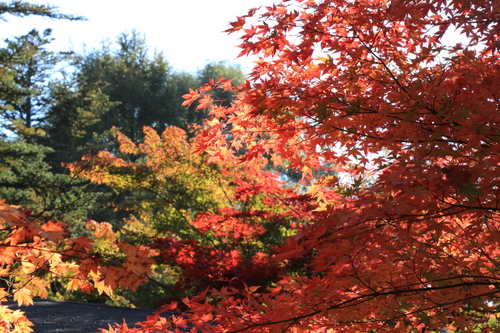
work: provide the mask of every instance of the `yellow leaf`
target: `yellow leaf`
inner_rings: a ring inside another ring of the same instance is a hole
[[[69,290],[77,290],[82,283],[81,279],[75,278],[68,283],[67,288]]]
[[[3,276],[7,276],[11,273],[10,272],[9,268],[4,268],[0,269],[0,277]]]
[[[30,290],[26,288],[22,288],[15,291],[13,295],[14,301],[18,301],[17,302],[19,306],[24,305],[33,305],[33,302]]]
[[[29,326],[34,326],[26,317],[23,311],[17,310],[13,311],[7,307],[0,305],[0,332],[23,333],[34,332]]]
[[[34,272],[37,268],[37,266],[30,262],[22,262],[22,269],[24,273],[29,274]]]
[[[312,175],[312,170],[308,166],[304,165],[302,169],[303,176],[304,178],[311,177],[312,177],[313,173]]]
[[[104,281],[98,281],[94,283],[94,285],[97,290],[99,294],[105,293],[109,296],[113,294],[113,290],[108,286],[106,285]]]
[[[7,293],[4,288],[0,288],[0,302],[3,302],[7,300],[6,298],[8,294]],[[0,306],[1,308],[1,304]]]

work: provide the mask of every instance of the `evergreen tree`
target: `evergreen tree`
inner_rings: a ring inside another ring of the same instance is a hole
[[[47,45],[52,42],[51,30],[48,29],[41,33],[32,29],[28,34],[6,40],[6,46],[0,49],[0,131],[3,136],[0,141],[0,199],[5,199],[8,203],[32,210],[35,215],[43,218],[64,220],[70,223],[74,229],[77,222],[88,219],[94,210],[98,195],[87,189],[88,183],[68,176],[66,170],[61,167],[61,162],[68,162],[77,156],[80,146],[84,145],[85,128],[94,122],[106,109],[106,98],[95,85],[81,90],[76,83],[77,74],[69,76],[61,70],[63,65],[73,65],[74,57],[70,52],[52,52],[47,49]],[[52,18],[78,20],[83,18],[59,13],[55,7],[15,1],[8,3],[0,1],[0,19],[5,20],[7,13],[16,16],[38,15]]]
[[[62,80],[53,86],[51,90],[51,98],[53,102],[49,107],[46,119],[42,127],[46,135],[37,139],[38,142],[53,149],[53,151],[47,155],[54,170],[65,174],[66,170],[61,163],[74,162],[90,151],[97,151],[106,147],[105,137],[91,131],[91,127],[100,121],[102,116],[107,112],[113,104],[109,102],[108,96],[103,93],[101,89],[102,84],[97,83],[92,85],[81,85],[82,78],[78,74],[67,80]]]
[[[46,155],[51,152],[51,148],[32,143],[28,143],[21,139],[16,140],[0,139],[0,198],[4,199],[10,204],[14,204],[32,210],[35,216],[51,219],[63,220],[74,227],[77,221],[86,220],[93,209],[98,195],[85,190],[89,183],[66,175],[53,173],[50,166],[45,160]]]
[[[118,103],[92,128],[95,133],[103,133],[115,126],[136,143],[142,139],[144,126],[149,126],[153,128],[159,133],[168,125],[187,129],[189,124],[200,123],[206,114],[196,110],[195,104],[189,108],[181,105],[183,101],[182,96],[204,83],[208,83],[211,78],[217,80],[220,76],[233,80],[238,84],[244,83],[245,76],[239,67],[227,65],[225,62],[211,63],[207,65],[195,75],[183,72],[174,72],[162,53],[155,52],[151,55],[147,46],[146,41],[136,30],[129,33],[123,33],[118,37],[115,49],[108,44],[103,44],[101,50],[95,50],[83,57],[79,70],[86,84],[104,83],[103,92],[109,96],[111,102]],[[232,98],[230,94],[221,90],[220,96],[228,100]]]
[[[37,30],[33,30],[26,35],[7,41],[7,48],[0,50],[1,57],[0,61],[3,70],[0,78],[1,96],[0,94],[1,126],[19,137],[30,138],[44,134],[40,127],[47,115],[47,106],[51,104],[50,92],[51,80],[54,75],[56,66],[69,58],[70,53],[57,53],[49,51],[45,48],[52,40],[50,36],[51,30],[47,29],[41,35]]]
[[[158,130],[163,129],[166,124],[179,126],[183,123],[180,116],[172,113],[171,105],[172,97],[167,83],[172,71],[163,54],[155,52],[151,58],[144,38],[136,30],[129,33],[122,33],[117,40],[117,49],[112,49],[108,44],[103,44],[102,49],[93,51],[83,57],[80,67],[80,72],[85,79],[86,85],[91,85],[101,81],[104,85],[103,92],[108,95],[111,102],[117,102],[108,113],[103,116],[102,121],[91,127],[95,133],[102,133],[114,126],[118,127],[128,136],[136,140],[142,137],[142,127],[148,125]]]
[[[33,30],[23,36],[17,37],[12,40],[6,40],[7,47],[0,49],[0,127],[4,136],[7,130],[23,137],[31,137],[44,134],[37,126],[43,119],[42,106],[47,103],[47,95],[48,79],[51,75],[51,71],[62,59],[66,58],[67,54],[50,52],[44,47],[51,42],[51,32],[48,28],[43,33]],[[82,16],[69,15],[58,12],[57,8],[49,5],[34,4],[27,2],[15,0],[10,2],[0,1],[0,20],[7,21],[8,15],[22,17],[34,15],[57,19],[84,20]]]
[[[64,14],[58,12],[56,7],[48,5],[34,4],[22,1],[15,0],[8,3],[4,1],[0,1],[0,19],[6,21],[5,14],[9,14],[15,16],[22,17],[30,15],[35,15],[57,19],[81,20],[85,19],[83,17],[79,16]]]

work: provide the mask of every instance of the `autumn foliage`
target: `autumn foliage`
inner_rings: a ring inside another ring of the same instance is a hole
[[[202,329],[209,332],[387,332],[494,331],[500,298],[500,140],[498,129],[500,122],[499,2],[486,0],[328,1],[295,0],[260,9],[253,9],[233,22],[229,32],[241,34],[241,55],[259,56],[245,86],[235,88],[225,78],[185,95],[185,106],[198,101],[198,108],[207,109],[211,117],[205,123],[189,153],[219,171],[216,178],[231,183],[223,201],[216,200],[217,182],[203,183],[210,201],[209,209],[194,209],[183,217],[194,233],[167,232],[148,244],[156,260],[178,264],[187,274],[178,284],[195,286],[196,296],[167,304],[160,310],[184,310],[170,320],[157,315],[146,319],[137,330],[122,324],[106,332],[158,332]],[[309,200],[283,185],[268,187],[270,177],[261,170],[267,160],[276,168],[301,171]],[[264,243],[268,224],[279,227],[281,215],[286,223],[287,237]],[[101,154],[100,158],[113,158],[113,167],[138,171],[145,166]],[[230,106],[209,93],[216,89],[231,91],[238,97]],[[273,274],[264,285],[253,277],[259,268]],[[105,269],[94,261],[97,282],[105,281]],[[210,279],[195,281],[202,271],[211,273]],[[128,171],[128,184],[141,181]],[[253,278],[246,284],[241,271]],[[122,186],[124,178],[119,176],[115,184]],[[156,162],[169,161],[168,155]]]
[[[237,160],[247,164],[262,156],[269,156],[274,165],[298,169],[311,184],[308,193],[318,200],[315,222],[289,238],[272,259],[282,263],[304,256],[310,257],[310,274],[287,275],[266,291],[251,288],[214,290],[208,292],[222,300],[212,306],[187,300],[194,322],[201,328],[200,314],[210,312],[212,319],[203,326],[208,331],[233,332],[367,332],[378,331],[399,332],[495,330],[489,323],[498,311],[499,285],[499,147],[498,126],[500,114],[498,108],[500,68],[498,49],[500,9],[496,1],[381,1],[313,1],[286,1],[274,6],[252,11],[233,22],[230,31],[241,33],[241,55],[259,55],[248,83],[240,88],[237,102],[225,107],[208,93],[214,86],[229,89],[224,80],[186,95],[186,105],[200,99],[212,116],[197,139],[199,150],[210,153],[212,162]],[[154,320],[149,320],[141,332],[153,332]]]
[[[6,297],[11,297],[20,305],[33,305],[33,296],[46,297],[51,279],[60,279],[66,282],[68,290],[80,290],[87,293],[95,289],[100,293],[112,294],[117,287],[136,289],[151,272],[150,265],[155,262],[147,256],[147,252],[126,243],[113,239],[113,234],[108,223],[87,222],[87,226],[91,231],[91,237],[85,236],[69,239],[65,223],[58,221],[43,222],[32,216],[30,211],[19,209],[0,200],[0,231],[2,235],[0,246],[1,283],[0,292],[0,302],[6,301]],[[31,332],[32,323],[19,310],[13,311],[0,304],[0,332]],[[97,252],[93,245],[103,235],[116,249],[113,254],[120,260],[113,260]]]
[[[263,159],[252,165],[241,165],[233,161],[215,164],[209,163],[210,155],[194,153],[196,146],[188,141],[185,131],[175,127],[168,127],[160,134],[148,127],[144,127],[145,138],[143,142],[136,144],[120,132],[116,131],[121,157],[106,151],[87,156],[80,162],[68,165],[73,174],[87,178],[97,184],[107,184],[117,193],[129,195],[124,204],[114,203],[115,207],[136,215],[145,228],[151,228],[151,233],[140,235],[140,229],[128,238],[135,244],[149,250],[150,255],[158,264],[178,268],[181,273],[172,291],[174,295],[196,295],[209,288],[237,287],[242,288],[247,285],[265,288],[279,280],[288,271],[304,268],[299,259],[284,265],[271,260],[273,248],[283,242],[285,237],[296,233],[312,221],[316,204],[311,196],[299,193],[300,186],[290,186],[278,179],[277,173],[262,170],[268,160]],[[163,301],[181,301],[179,296],[173,296]],[[119,231],[122,238],[127,235]]]

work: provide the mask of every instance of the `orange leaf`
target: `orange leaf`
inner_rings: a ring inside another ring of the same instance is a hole
[[[200,95],[199,94],[198,92],[189,88],[189,93],[182,96],[185,100],[181,105],[184,106],[189,106],[198,99]]]
[[[13,294],[14,301],[18,301],[17,302],[19,306],[24,305],[34,305],[33,300],[31,294],[32,294],[30,290],[26,288],[22,288],[15,291]]]
[[[204,95],[202,99],[198,102],[200,103],[196,108],[196,110],[201,109],[206,109],[210,104],[212,100],[211,100],[210,96],[206,95]]]
[[[58,221],[52,220],[48,222],[41,225],[41,228],[45,233],[42,234],[43,237],[54,242],[58,242],[64,240],[65,236],[68,232],[64,227],[68,226],[67,224],[61,221]]]

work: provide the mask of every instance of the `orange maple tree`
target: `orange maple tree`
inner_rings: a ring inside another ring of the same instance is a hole
[[[231,88],[225,79],[185,95],[187,105],[200,99],[211,115],[198,139],[199,151],[209,152],[212,162],[234,160],[250,163],[259,156],[269,156],[274,164],[300,170],[310,183],[309,193],[317,198],[316,222],[290,238],[276,252],[274,259],[280,264],[302,256],[310,257],[310,274],[285,276],[270,289],[263,291],[252,287],[213,289],[198,298],[184,300],[190,310],[170,322],[156,316],[144,321],[142,329],[126,329],[123,325],[119,332],[156,332],[183,327],[219,332],[399,332],[496,330],[487,322],[498,314],[500,283],[500,138],[499,134],[500,64],[500,2],[484,0],[412,0],[398,1],[376,0],[295,0],[260,9],[253,9],[233,23],[229,32],[242,32],[241,55],[259,55],[248,82],[241,88]],[[240,94],[232,106],[223,105],[208,93],[214,88],[233,89]],[[334,172],[336,176],[318,176],[318,168]],[[215,303],[203,302],[207,294],[220,301]]]
[[[0,201],[0,332],[32,332],[32,324],[22,311],[10,309],[2,304],[9,296],[20,305],[33,305],[33,296],[46,297],[51,278],[58,278],[68,281],[68,290],[79,289],[86,293],[96,289],[101,293],[112,294],[117,287],[136,289],[151,272],[150,265],[155,262],[147,256],[146,251],[112,238],[113,233],[108,223],[87,222],[87,227],[92,230],[91,237],[85,236],[70,239],[64,222],[54,220],[45,222],[31,216],[31,212]],[[111,241],[116,248],[115,255],[121,255],[121,260],[108,260],[94,249],[93,242],[103,237]]]
[[[270,260],[273,246],[282,243],[286,236],[294,234],[314,219],[315,200],[310,196],[299,192],[302,187],[289,185],[278,179],[278,173],[263,170],[267,160],[263,158],[250,165],[230,161],[216,164],[208,163],[211,155],[193,153],[196,148],[187,138],[187,133],[179,128],[169,126],[160,134],[150,127],[144,127],[144,141],[135,144],[121,132],[116,131],[119,150],[115,152],[105,151],[85,156],[82,161],[67,165],[73,175],[87,178],[94,183],[108,185],[118,194],[128,196],[124,203],[110,203],[118,209],[126,209],[144,229],[150,229],[147,234],[138,230],[132,233],[124,231],[120,224],[115,225],[118,235],[113,234],[100,238],[103,251],[114,252],[110,246],[115,239],[125,239],[150,251],[151,256],[162,268],[180,270],[179,276],[170,278],[176,282],[174,288],[164,288],[159,292],[169,295],[161,302],[180,301],[180,296],[198,294],[209,288],[237,287],[242,288],[246,285],[265,288],[280,279],[286,271],[298,271],[304,268],[304,260],[295,260],[285,265]],[[157,281],[155,276],[149,276],[157,284],[167,285],[162,281]]]

